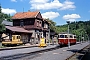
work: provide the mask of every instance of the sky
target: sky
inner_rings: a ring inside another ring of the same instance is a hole
[[[49,19],[54,21],[55,23],[56,21],[56,25],[61,25],[68,24],[65,22],[70,21],[70,22],[79,21],[86,21],[90,20],[90,0],[0,0],[0,3],[2,7],[2,12],[8,14],[12,15],[12,16],[16,13],[25,11],[23,12],[27,12],[28,10],[33,11],[40,11],[41,14],[43,18],[49,18]]]

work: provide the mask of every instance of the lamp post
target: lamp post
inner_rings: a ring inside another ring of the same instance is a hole
[[[79,37],[79,44],[80,42],[80,35]]]
[[[88,43],[89,41],[89,34],[88,36]]]
[[[68,25],[68,48],[70,48],[70,44],[69,37],[69,27],[70,21],[67,21]]]
[[[81,32],[81,45],[82,43],[82,30]]]
[[[49,46],[50,44],[50,23],[48,27],[49,29]]]
[[[90,42],[89,38],[90,39],[89,37],[90,35],[88,35],[88,40],[89,44]]]
[[[86,37],[87,33],[85,31],[85,36],[84,34],[85,40],[83,41],[87,42],[87,35]]]

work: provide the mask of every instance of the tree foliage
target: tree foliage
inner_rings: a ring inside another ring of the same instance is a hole
[[[89,21],[85,21],[71,22],[69,25],[69,29],[71,34],[75,34],[77,38],[77,40],[82,39],[83,36],[86,40],[89,36],[90,38],[90,19]],[[68,28],[68,24],[62,25],[60,25],[56,26],[56,23],[54,21],[47,19],[50,23],[50,29],[56,32],[57,33],[63,32],[67,32]]]
[[[2,24],[3,18],[3,14],[1,12],[1,4],[0,7],[0,31],[1,33],[4,29],[3,28],[4,26]]]
[[[6,19],[6,20],[11,21],[12,21],[11,18],[10,14],[6,14],[2,13],[1,4],[0,6],[0,32],[4,32],[5,31],[5,27],[2,23],[2,21]]]
[[[81,40],[83,36],[86,40],[88,37],[89,35],[90,37],[90,20],[88,21],[83,21],[73,22],[69,24],[70,28],[68,29],[70,29],[70,33],[71,33],[76,35],[78,40],[79,40],[79,36]],[[68,27],[67,23],[66,25],[58,26],[56,26],[58,33],[63,32],[67,32],[68,28]]]
[[[50,29],[54,31],[56,31],[56,22],[53,21],[49,19],[45,19],[49,22],[50,22]]]

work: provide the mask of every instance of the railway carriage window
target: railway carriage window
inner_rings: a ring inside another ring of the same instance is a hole
[[[59,39],[59,34],[58,37]]]
[[[72,34],[71,36],[70,34],[70,38],[73,38]]]
[[[17,39],[20,39],[20,36],[17,36]]]
[[[15,40],[15,36],[13,36],[13,40]]]
[[[65,37],[66,38],[68,38],[66,34]]]
[[[76,36],[73,37],[76,38]]]
[[[64,35],[60,35],[60,38],[64,38]]]

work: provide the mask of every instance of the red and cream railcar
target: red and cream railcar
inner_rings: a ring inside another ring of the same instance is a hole
[[[58,34],[58,44],[61,45],[68,45],[68,42],[70,42],[70,44],[76,44],[76,35],[70,34]]]

